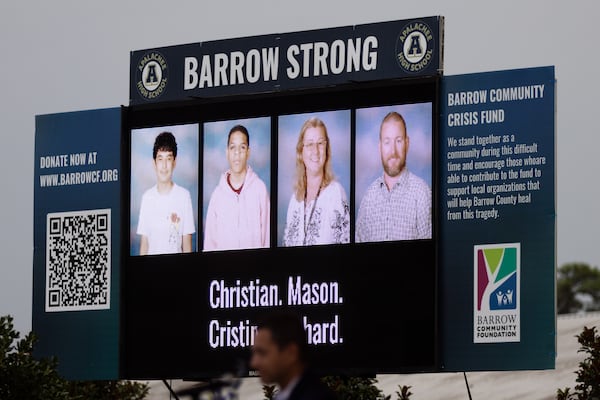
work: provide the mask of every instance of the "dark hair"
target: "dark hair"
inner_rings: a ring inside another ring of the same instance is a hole
[[[287,346],[294,343],[298,346],[300,361],[307,362],[307,352],[308,348],[307,341],[307,337],[302,320],[297,314],[290,311],[282,310],[277,310],[264,315],[260,318],[257,324],[257,329],[266,329],[270,331],[272,339],[277,345],[280,350]]]
[[[249,133],[246,127],[238,124],[239,125],[235,125],[229,132],[228,136],[227,145],[229,145],[230,138],[233,133],[237,131],[242,132],[246,137],[248,147],[250,145],[249,134]]]
[[[170,151],[173,153],[173,157],[176,158],[177,154],[177,144],[174,135],[170,132],[165,131],[159,134],[155,139],[153,150],[153,159],[156,159],[156,154],[157,156],[158,151]]]

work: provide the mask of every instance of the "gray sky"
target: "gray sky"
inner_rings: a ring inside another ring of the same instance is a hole
[[[494,1],[473,0],[401,2],[397,0],[354,2],[343,0],[293,2],[270,0],[205,2],[196,0],[169,2],[150,0],[92,2],[71,0],[38,1],[24,0],[3,0],[0,4],[0,53],[3,59],[0,76],[0,126],[5,148],[0,164],[7,177],[0,213],[0,250],[4,260],[0,267],[0,315],[13,314],[16,329],[23,335],[31,330],[33,230],[33,188],[35,115],[113,107],[128,104],[130,51],[165,46],[275,33],[281,33],[440,15],[445,17],[444,75],[555,65],[557,82],[556,102],[557,228],[557,265],[578,261],[600,266],[600,213],[596,202],[600,195],[595,159],[600,140],[594,121],[600,84],[597,75],[600,56],[593,46],[600,14],[600,3],[596,0],[575,0],[559,5],[542,0],[516,0]]]

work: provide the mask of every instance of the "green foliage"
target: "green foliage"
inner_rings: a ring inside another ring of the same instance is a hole
[[[576,297],[577,294],[585,294],[590,296],[593,300],[593,304],[587,308],[587,311],[600,310],[600,270],[584,263],[567,263],[560,267],[558,271],[557,282],[557,310],[558,314],[570,313],[580,311],[584,306]]]
[[[578,383],[575,387],[576,392],[571,392],[571,388],[557,389],[557,400],[583,400],[600,399],[600,337],[597,333],[595,327],[590,328],[584,327],[583,331],[577,336],[581,348],[577,351],[587,353],[587,357],[579,363],[579,367],[576,380]]]
[[[275,385],[263,385],[262,390],[263,388],[263,393],[265,397],[266,400],[273,400],[277,392],[277,389]]]
[[[407,385],[402,386],[398,385],[399,389],[399,391],[396,391],[397,396],[398,400],[409,400],[409,399],[412,394],[413,393],[408,390],[412,387],[410,386],[405,386]]]
[[[73,400],[78,399],[85,400],[89,399],[104,400],[120,399],[135,400],[143,400],[149,392],[149,386],[138,382],[124,381],[72,381],[67,384]]]
[[[366,377],[330,376],[322,377],[323,382],[329,386],[334,392],[338,400],[390,400],[391,396],[383,393],[376,385],[377,381],[376,378]],[[397,400],[409,400],[412,394],[409,390],[412,386],[404,386],[398,385],[399,390],[396,392]],[[276,386],[263,385],[263,393],[265,396],[265,400],[272,400],[277,392]]]
[[[20,334],[14,330],[13,320],[12,316],[1,316],[0,321],[0,399],[5,400],[125,400],[143,400],[150,390],[147,385],[135,382],[123,381],[67,381],[60,376],[57,371],[58,360],[54,358],[35,359],[32,355],[36,338],[34,334],[30,333],[24,338],[19,340]]]
[[[323,378],[323,381],[336,393],[338,400],[389,400],[390,396],[384,394],[376,385],[377,381],[376,378],[368,377],[329,376]]]
[[[25,338],[19,340],[19,334],[14,329],[12,316],[1,316],[0,324],[0,399],[7,400],[38,399],[71,400],[66,383],[56,372],[57,359],[45,359],[37,360],[32,357],[33,346],[36,340],[33,333],[28,334]]]
[[[384,394],[377,386],[377,378],[340,376],[326,376],[321,379],[335,393],[337,400],[390,400],[392,396]],[[399,385],[396,394],[398,400],[409,400],[412,393],[410,390],[411,386],[403,386]],[[265,396],[265,400],[273,400],[277,391],[276,386],[267,385],[263,385],[263,393]]]

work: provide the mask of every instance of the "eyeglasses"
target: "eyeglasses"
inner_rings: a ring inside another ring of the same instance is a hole
[[[327,143],[327,141],[325,140],[321,140],[317,142],[311,142],[303,143],[303,148],[307,150],[314,151],[318,146],[319,150],[323,150],[325,147]]]

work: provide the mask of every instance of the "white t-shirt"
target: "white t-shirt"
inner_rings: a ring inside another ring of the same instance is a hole
[[[148,254],[165,254],[182,252],[182,236],[195,233],[195,226],[191,198],[189,191],[173,183],[173,186],[169,192],[163,194],[159,193],[156,185],[146,191],[142,196],[137,233],[148,237]]]

